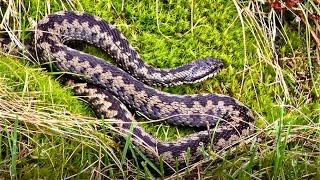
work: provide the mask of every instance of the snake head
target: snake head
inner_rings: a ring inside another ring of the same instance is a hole
[[[222,68],[223,68],[224,64],[221,60],[209,57],[206,58],[197,60],[190,63],[186,65],[188,69],[188,74],[185,78],[186,82],[189,83],[193,83],[203,81],[219,73]]]

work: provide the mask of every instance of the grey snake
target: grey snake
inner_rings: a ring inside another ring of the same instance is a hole
[[[197,161],[202,158],[201,148],[209,148],[215,151],[221,150],[235,144],[243,138],[248,136],[255,131],[254,125],[255,119],[250,110],[243,104],[231,97],[225,95],[215,94],[175,95],[160,91],[150,86],[172,86],[202,81],[218,73],[224,65],[220,60],[212,58],[201,59],[179,67],[170,69],[158,69],[144,63],[137,52],[131,46],[123,35],[113,26],[98,18],[85,13],[66,11],[50,14],[38,22],[33,33],[33,38],[30,46],[42,63],[46,64],[50,63],[56,70],[72,74],[72,78],[66,80],[66,83],[72,86],[76,95],[83,96],[99,117],[117,119],[115,126],[122,131],[125,137],[131,134],[133,143],[142,152],[155,163],[159,165],[159,156],[163,160],[166,169],[174,170],[177,164],[182,168]],[[199,131],[181,139],[171,142],[160,141],[147,133],[135,122],[132,112],[138,112],[151,119],[163,119],[172,124],[196,127]],[[104,50],[115,60],[118,67],[97,57],[79,51],[68,46],[68,42],[77,40],[87,42]],[[0,47],[4,48],[6,43],[0,41]]]

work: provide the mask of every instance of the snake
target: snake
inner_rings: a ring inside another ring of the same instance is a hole
[[[132,144],[149,159],[156,164],[163,163],[166,169],[175,170],[178,164],[180,170],[203,159],[203,148],[218,151],[226,149],[238,143],[255,132],[255,117],[249,108],[236,99],[226,95],[210,93],[184,95],[172,94],[159,90],[155,86],[165,87],[196,83],[207,79],[219,73],[224,64],[221,60],[208,57],[196,60],[181,66],[167,69],[154,67],[144,62],[138,53],[129,43],[125,36],[118,31],[116,27],[106,22],[102,19],[84,12],[70,11],[60,11],[46,16],[37,23],[32,33],[30,49],[36,56],[42,64],[52,67],[56,70],[68,74],[64,82],[73,88],[75,95],[80,96],[87,102],[99,118],[112,119],[117,120],[113,125],[123,132],[124,140],[132,136]],[[136,116],[143,116],[150,120],[163,120],[170,124],[192,127],[197,131],[183,138],[168,142],[160,140],[148,133],[135,121]],[[73,48],[68,44],[73,41],[89,43],[103,50],[114,60],[115,64]],[[0,43],[0,48],[4,49],[9,42],[2,39]]]

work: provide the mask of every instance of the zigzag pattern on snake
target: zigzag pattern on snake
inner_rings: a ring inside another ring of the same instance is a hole
[[[126,134],[133,133],[133,143],[148,157],[157,163],[161,155],[166,168],[174,168],[177,163],[182,167],[197,161],[201,158],[201,147],[210,148],[217,151],[230,146],[254,132],[254,117],[248,108],[238,101],[228,96],[216,94],[175,95],[159,91],[149,85],[170,86],[196,82],[204,80],[218,73],[222,67],[223,63],[217,59],[209,58],[198,60],[183,66],[172,69],[158,69],[144,63],[122,34],[113,26],[108,24],[101,19],[84,13],[63,11],[49,15],[37,23],[34,33],[33,49],[43,63],[51,63],[57,70],[75,74],[74,78],[66,83],[74,87],[75,94],[84,96],[98,116],[106,118],[115,118],[120,121],[115,125]],[[211,128],[197,132],[177,141],[165,142],[159,140],[144,132],[140,126],[136,126],[130,131],[131,124],[135,121],[131,112],[138,112],[151,119],[165,119],[169,123],[194,127]],[[85,41],[103,49],[117,62],[121,69],[99,58],[68,47],[67,43],[74,40]],[[187,156],[188,152],[192,156]]]

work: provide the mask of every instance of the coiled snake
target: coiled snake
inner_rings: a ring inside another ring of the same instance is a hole
[[[84,96],[99,117],[119,119],[116,125],[125,134],[131,133],[133,137],[133,143],[149,158],[159,164],[159,156],[161,156],[166,168],[175,168],[177,163],[182,167],[197,161],[201,158],[201,147],[210,148],[217,151],[237,143],[240,139],[247,136],[254,131],[254,117],[248,108],[238,101],[228,96],[216,94],[175,95],[163,92],[150,87],[154,85],[163,86],[170,86],[189,83],[193,83],[204,80],[219,72],[223,65],[221,61],[211,58],[196,61],[174,69],[158,69],[145,64],[123,35],[113,26],[108,24],[99,18],[84,13],[64,11],[52,14],[39,21],[34,32],[34,38],[31,46],[42,62],[46,63],[50,62],[57,70],[77,74],[66,83],[74,87],[75,94]],[[138,112],[151,119],[165,119],[169,123],[194,127],[198,127],[202,130],[176,141],[170,142],[161,141],[144,132],[140,126],[136,125],[132,128],[132,124],[135,120],[131,112]],[[70,48],[66,43],[75,40],[87,42],[103,49],[113,58],[121,69],[97,57]],[[5,43],[1,43],[4,48]]]

